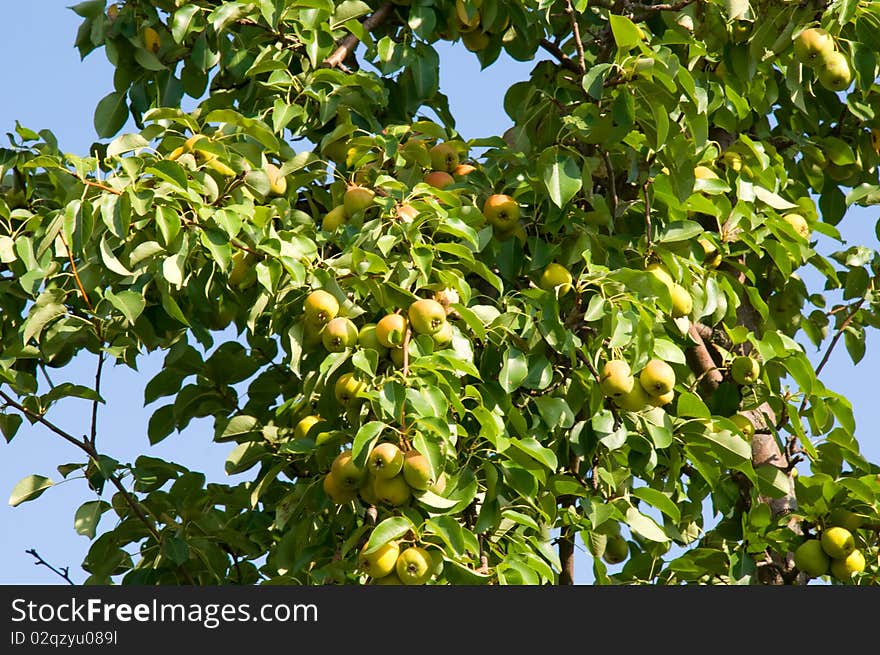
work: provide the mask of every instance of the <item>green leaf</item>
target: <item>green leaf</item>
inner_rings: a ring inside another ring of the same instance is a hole
[[[74,527],[77,534],[86,536],[90,539],[94,538],[97,526],[102,514],[112,508],[110,504],[102,500],[84,502],[76,511],[74,521]]]
[[[506,392],[511,393],[521,385],[528,375],[528,368],[525,355],[518,349],[511,347],[506,350],[503,360],[503,364],[499,376],[499,383]]]
[[[411,531],[415,530],[413,523],[405,516],[396,516],[387,518],[377,525],[372,531],[369,539],[364,550],[364,554],[372,553],[391,541],[402,537]]]
[[[128,290],[122,290],[117,295],[108,289],[105,293],[105,298],[117,309],[125,316],[129,323],[133,325],[144,309],[146,305],[144,297],[139,293]]]
[[[82,385],[76,385],[69,382],[65,382],[57,385],[45,394],[41,396],[41,402],[45,405],[63,398],[75,397],[104,403],[104,399],[93,389]]]
[[[425,523],[425,531],[438,535],[455,555],[460,556],[464,553],[465,547],[465,541],[462,527],[452,516],[440,516],[429,519]]]
[[[0,414],[0,429],[7,443],[11,441],[24,421],[21,416],[16,414]]]
[[[9,500],[9,505],[14,507],[20,504],[34,499],[40,496],[43,492],[54,484],[49,478],[38,475],[30,475],[19,481],[12,490]]]
[[[634,507],[629,507],[626,512],[625,521],[635,533],[648,540],[661,543],[665,543],[671,540],[669,538],[653,519],[642,514]]]
[[[126,101],[126,94],[118,92],[112,92],[104,97],[98,104],[95,111],[93,120],[95,129],[99,137],[106,138],[115,135],[124,125],[128,117],[129,113]]]
[[[575,419],[574,414],[564,399],[546,396],[536,397],[534,401],[538,407],[539,412],[546,425],[552,429],[557,427],[566,428],[570,428],[574,425]]]
[[[638,44],[641,40],[641,34],[639,29],[628,17],[612,14],[608,16],[610,26],[617,46],[622,50],[627,50]]]
[[[358,430],[352,443],[352,459],[361,467],[366,460],[372,446],[381,434],[387,427],[386,423],[379,421],[372,421],[362,426]]]
[[[516,448],[552,471],[555,471],[558,465],[557,457],[553,451],[543,446],[533,436],[519,439],[511,439],[510,445]]]
[[[645,501],[665,514],[677,523],[681,520],[681,514],[678,505],[666,494],[658,490],[648,487],[640,487],[632,490],[632,495],[640,499]]]
[[[677,414],[681,417],[692,417],[709,419],[711,416],[711,412],[699,396],[690,392],[685,391],[680,393],[677,400]]]
[[[148,147],[150,143],[140,134],[132,133],[119,136],[110,143],[107,148],[106,157],[111,158],[129,152]]]
[[[23,341],[26,345],[31,339],[40,335],[47,324],[66,313],[66,309],[63,305],[52,302],[42,304],[38,301],[31,310],[25,323],[22,338]]]
[[[558,207],[562,207],[582,188],[581,170],[572,157],[560,153],[558,148],[552,147],[545,150],[538,159],[538,170],[551,199]]]

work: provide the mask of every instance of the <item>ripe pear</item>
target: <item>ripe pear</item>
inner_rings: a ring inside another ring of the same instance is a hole
[[[449,143],[438,143],[429,149],[429,154],[433,171],[442,171],[450,174],[459,164],[459,155],[455,148]]]
[[[338,229],[339,226],[347,222],[348,217],[344,205],[338,205],[329,211],[324,217],[321,224],[321,229],[325,231],[332,232]]]
[[[408,315],[410,324],[415,331],[421,334],[432,335],[439,331],[446,322],[446,311],[440,303],[432,299],[419,299],[411,304],[408,310]]]
[[[405,585],[422,585],[430,579],[434,565],[432,557],[428,551],[420,547],[414,546],[404,549],[398,556],[395,567],[397,575]]]
[[[744,438],[751,440],[755,433],[755,427],[749,418],[742,414],[736,414],[729,419],[738,427]]]
[[[795,37],[793,51],[794,56],[800,63],[812,66],[816,65],[822,58],[835,50],[835,43],[833,38],[830,33],[823,29],[814,27],[805,29]]]
[[[411,497],[411,489],[404,479],[402,474],[390,478],[374,478],[374,483],[373,487],[375,495],[380,502],[396,507],[402,506],[408,502]]]
[[[831,563],[831,572],[834,577],[842,581],[849,581],[854,574],[863,572],[866,566],[866,562],[863,554],[859,549],[854,549],[849,555],[842,559],[833,559]]]
[[[154,54],[159,52],[161,45],[159,33],[152,27],[145,27],[142,33],[145,48]]]
[[[406,453],[402,469],[403,476],[408,485],[414,489],[421,490],[427,490],[434,482],[432,478],[432,468],[427,458],[417,451],[411,450]]]
[[[470,164],[465,163],[463,164],[459,164],[452,172],[453,177],[460,181],[461,179],[466,177],[477,170],[477,168]]]
[[[350,319],[343,317],[336,317],[329,321],[322,332],[322,341],[325,348],[330,352],[342,352],[356,344],[358,339],[358,330],[356,326]]]
[[[330,471],[342,487],[349,490],[357,491],[361,484],[365,473],[363,469],[359,468],[355,463],[350,449],[347,449],[337,455],[331,465]]]
[[[418,210],[410,204],[406,203],[399,205],[396,209],[396,217],[405,222],[412,222],[419,214]]]
[[[721,253],[715,245],[706,238],[700,237],[698,242],[702,248],[704,256],[703,263],[708,268],[717,268],[722,259]]]
[[[827,555],[834,559],[844,559],[850,555],[855,549],[855,543],[852,533],[845,528],[836,526],[824,530],[821,535],[821,544],[823,549]]]
[[[742,355],[734,358],[730,366],[731,379],[739,385],[750,385],[755,383],[759,378],[761,367],[759,361],[751,357]]]
[[[376,333],[376,324],[369,323],[363,326],[360,330],[358,336],[358,343],[359,347],[372,349],[377,351],[380,357],[387,355],[387,348],[379,342]]]
[[[344,487],[339,481],[333,473],[329,473],[324,476],[322,485],[324,491],[333,503],[340,505],[348,503],[352,501],[356,498],[357,492],[353,490]]]
[[[404,453],[395,444],[388,442],[383,442],[376,445],[371,451],[367,459],[367,465],[371,473],[377,480],[382,479],[387,479],[396,476],[401,472],[405,459]]]
[[[321,416],[313,415],[308,415],[301,419],[296,425],[294,429],[294,439],[299,440],[307,438],[313,427],[322,422]]]
[[[657,396],[651,396],[649,393],[649,404],[655,407],[662,407],[670,403],[674,400],[675,395],[673,390],[671,390],[664,394]]]
[[[406,318],[400,314],[389,314],[379,320],[376,326],[376,337],[380,344],[387,348],[399,348],[403,343],[408,325]]]
[[[828,90],[838,92],[846,90],[850,85],[852,81],[852,71],[847,57],[842,52],[834,51],[821,58],[817,66],[818,79],[821,85]]]
[[[800,570],[806,573],[811,577],[819,577],[828,573],[830,563],[830,559],[824,551],[820,542],[818,539],[810,539],[798,546],[794,553],[794,558],[795,566]]]
[[[287,187],[287,181],[286,177],[282,175],[279,167],[272,163],[268,163],[265,167],[265,170],[269,179],[270,187],[270,194],[273,196],[282,196],[286,193]]]
[[[365,187],[357,185],[350,185],[347,189],[343,197],[343,205],[345,209],[346,215],[350,218],[359,211],[363,211],[371,205],[375,196],[375,192]]]
[[[515,228],[520,216],[520,208],[516,201],[508,195],[502,194],[495,194],[488,197],[483,206],[483,214],[487,222],[502,231],[511,231]]]
[[[372,584],[377,585],[391,585],[398,586],[403,585],[403,583],[395,572],[389,574],[380,578],[373,578]]]
[[[667,393],[673,389],[675,382],[675,374],[673,368],[665,361],[659,359],[653,358],[645,365],[639,376],[639,380],[642,387],[650,394],[654,396],[661,396]]]
[[[399,544],[393,540],[381,546],[370,553],[365,552],[368,544],[364,544],[358,556],[358,565],[361,570],[376,579],[384,577],[395,571],[395,567],[400,551]]]
[[[679,283],[673,283],[669,288],[670,295],[672,302],[672,316],[675,318],[683,317],[689,315],[693,308],[693,301],[689,292]]]
[[[542,289],[549,291],[559,287],[559,296],[564,295],[571,291],[573,280],[571,273],[563,266],[555,262],[549,264],[543,271],[538,283],[538,286]]]
[[[600,387],[604,395],[608,397],[615,398],[628,394],[632,390],[635,380],[632,375],[630,366],[626,361],[614,359],[607,362],[602,369],[600,376]]]
[[[334,295],[326,291],[320,289],[310,293],[305,300],[303,309],[306,321],[314,325],[323,327],[325,325],[336,316],[339,310],[339,303]]]
[[[645,270],[666,286],[671,287],[675,282],[663,266],[657,262],[653,262],[646,266]]]
[[[425,183],[438,189],[443,189],[456,182],[452,175],[444,171],[431,171],[424,176],[423,180]]]
[[[452,343],[454,334],[452,324],[445,320],[443,325],[438,331],[431,335],[436,348],[443,348]]]
[[[630,391],[627,393],[612,397],[613,402],[620,408],[629,411],[638,412],[650,408],[653,397],[643,388],[641,384],[634,383]]]
[[[790,213],[783,216],[783,218],[799,235],[805,239],[809,239],[811,232],[809,225],[805,218],[802,215],[794,213]]]
[[[356,378],[353,372],[348,372],[340,376],[337,380],[334,386],[334,394],[337,402],[346,407],[350,405],[356,401],[359,393],[365,389],[366,383]]]
[[[366,469],[360,486],[358,492],[362,500],[365,504],[375,506],[379,504],[379,500],[375,493],[374,484],[376,479],[369,473],[369,469]]]

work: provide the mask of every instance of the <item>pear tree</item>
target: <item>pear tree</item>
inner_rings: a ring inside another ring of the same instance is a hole
[[[83,20],[74,42],[84,58],[102,50],[115,67],[112,92],[98,100],[93,120],[100,139],[88,153],[68,154],[50,131],[34,132],[23,119],[0,154],[0,427],[7,442],[39,429],[69,442],[81,455],[76,462],[42,462],[11,491],[10,504],[36,500],[62,478],[80,476],[95,496],[76,511],[77,527],[93,541],[82,565],[89,584],[572,584],[577,547],[586,549],[596,584],[877,584],[880,466],[864,457],[851,403],[823,382],[824,366],[837,347],[859,363],[871,328],[878,326],[880,253],[840,237],[848,208],[880,204],[880,58],[880,3],[843,1],[420,0],[84,1],[72,8]],[[439,84],[442,43],[465,49],[489,71],[502,55],[531,64],[530,73],[507,90],[502,107],[513,127],[479,139],[462,136]],[[162,357],[162,370],[143,382],[143,402],[153,408],[138,458],[121,462],[98,429],[102,365],[137,366],[144,357]],[[150,455],[150,445],[206,429],[241,482],[208,482],[204,472]],[[91,405],[92,425],[65,425],[57,417],[61,401]],[[95,362],[95,385],[75,384],[69,374],[72,359]],[[809,286],[798,272],[808,267],[823,283]],[[820,253],[818,236],[840,248]]]

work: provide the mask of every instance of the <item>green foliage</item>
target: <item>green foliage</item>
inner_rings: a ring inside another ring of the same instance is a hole
[[[415,0],[409,5],[354,2],[139,2],[107,11],[100,0],[73,7],[84,20],[75,42],[82,56],[102,47],[116,68],[112,91],[98,103],[93,123],[103,142],[86,158],[63,153],[51,133],[18,128],[0,157],[0,430],[9,442],[25,419],[52,428],[52,406],[66,397],[101,405],[97,390],[65,382],[47,389],[36,371],[90,355],[134,367],[146,353],[164,352],[164,368],[145,384],[144,403],[158,404],[145,431],[151,445],[208,418],[230,474],[247,474],[248,482],[221,485],[177,464],[144,455],[127,464],[100,453],[101,439],[80,441],[87,462],[58,467],[63,477],[79,469],[97,496],[76,510],[74,529],[94,542],[83,564],[91,583],[365,583],[356,558],[395,540],[441,553],[431,581],[455,584],[541,584],[558,582],[563,568],[555,543],[581,539],[592,552],[597,583],[713,583],[806,582],[783,555],[828,525],[831,510],[845,507],[866,519],[855,537],[869,564],[856,583],[876,584],[880,469],[861,455],[850,403],[823,383],[798,338],[820,349],[843,341],[855,364],[864,356],[867,328],[877,326],[879,254],[859,245],[824,257],[814,249],[813,231],[836,240],[846,207],[879,202],[878,6],[874,3],[699,2],[673,12],[642,3],[572,2],[576,34],[561,1],[465,2]],[[460,40],[488,68],[502,53],[536,65],[503,99],[514,126],[502,137],[464,142],[439,87],[438,40]],[[447,307],[447,339],[408,331],[404,351],[363,343],[330,354],[303,312],[303,300],[316,288],[329,292],[358,329],[431,296]],[[395,507],[370,498],[371,489],[326,490],[331,463],[346,448],[360,467],[381,440],[423,453],[437,483]],[[817,23],[828,30],[855,71],[846,93],[829,92],[793,53],[793,36]],[[448,141],[472,169],[441,190],[426,182],[429,146]],[[625,359],[634,375],[633,398],[604,397],[597,372],[611,359]],[[668,399],[640,387],[639,372],[655,357],[672,365],[674,390]],[[355,183],[377,194],[331,230],[322,221]],[[510,230],[485,219],[484,202],[497,193],[510,196],[521,212]],[[554,261],[572,273],[573,294],[538,287],[541,272]],[[728,366],[743,353],[762,362],[758,381],[736,385]],[[35,474],[14,487],[11,505],[34,499],[53,483]],[[688,315],[673,317],[673,283],[694,301]],[[824,289],[808,289],[796,272],[809,264],[825,278]],[[750,446],[730,417],[744,413],[757,429]],[[621,567],[605,549],[611,539],[620,554],[621,525],[627,532]],[[324,420],[302,437],[294,428],[311,414]],[[336,50],[352,34],[364,45],[356,55]],[[783,218],[795,211],[807,220],[806,235]],[[115,136],[130,115],[139,133]],[[199,102],[192,113],[179,108],[186,95]],[[721,262],[710,262],[704,241],[717,250]],[[356,386],[339,400],[348,373]]]

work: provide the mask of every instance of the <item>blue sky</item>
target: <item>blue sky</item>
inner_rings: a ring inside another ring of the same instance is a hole
[[[68,7],[69,0],[42,0],[4,4],[4,19],[0,24],[0,87],[5,91],[0,107],[0,134],[14,129],[16,119],[29,129],[52,129],[63,150],[83,156],[96,138],[91,119],[96,102],[112,89],[112,68],[100,49],[81,61],[73,43],[79,19]],[[33,472],[61,480],[54,466],[65,462],[83,462],[80,451],[40,427],[25,426],[11,444],[0,443],[0,584],[55,584],[61,580],[44,567],[37,567],[24,551],[32,547],[55,566],[70,566],[72,579],[81,583],[86,574],[78,567],[91,542],[73,531],[73,515],[80,503],[94,499],[83,480],[73,480],[50,489],[38,499],[11,509],[5,501],[16,481]],[[102,390],[107,403],[100,412],[98,448],[120,461],[132,461],[140,453],[165,458],[205,471],[210,480],[228,480],[222,468],[230,447],[211,443],[212,425],[204,420],[195,422],[183,435],[173,435],[151,448],[146,437],[146,424],[155,406],[143,408],[143,386],[161,367],[161,357],[142,358],[139,373],[123,367],[106,366]],[[503,94],[512,82],[526,78],[532,65],[503,59],[481,74],[477,59],[461,47],[441,46],[441,88],[449,97],[453,115],[457,117],[459,130],[466,139],[502,133],[510,124],[502,108]],[[880,404],[875,401],[872,372],[880,368],[879,336],[872,332],[868,338],[868,352],[860,366],[854,368],[842,346],[832,357],[823,377],[827,385],[852,399],[864,454],[874,461],[880,460],[880,443],[871,430],[880,423]],[[851,242],[877,247],[874,229],[878,211],[855,208],[842,222],[843,235]],[[75,435],[87,430],[90,405],[82,401],[70,401],[56,413],[53,420]],[[64,373],[87,385],[94,377],[95,357],[78,358]],[[579,548],[576,582],[592,581],[590,558]],[[804,270],[801,276],[818,292],[817,277]],[[824,240],[819,250],[827,253],[836,247]],[[807,349],[812,360],[817,363],[822,353]],[[109,513],[103,521],[113,520]]]

